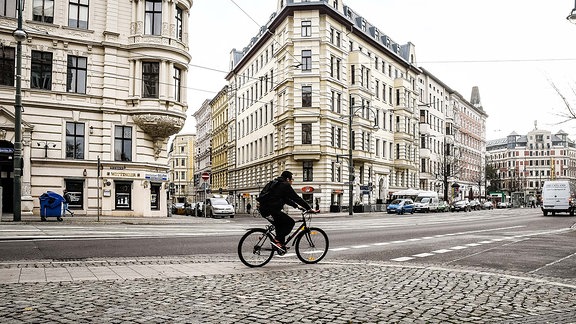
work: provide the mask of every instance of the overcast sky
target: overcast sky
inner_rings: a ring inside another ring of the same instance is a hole
[[[576,121],[565,122],[566,108],[562,99],[552,88],[551,82],[555,83],[571,105],[576,106],[576,27],[565,19],[574,7],[574,0],[347,0],[341,0],[394,41],[401,44],[411,42],[415,45],[418,65],[425,68],[469,101],[473,85],[479,87],[482,104],[487,114],[487,139],[502,138],[514,131],[523,135],[534,128],[534,121],[538,120],[538,128],[556,132],[563,129],[576,141]],[[191,114],[199,108],[204,100],[213,98],[226,83],[224,78],[228,70],[229,54],[233,48],[243,49],[276,10],[277,0],[195,0],[191,11],[190,48],[192,59],[189,71],[188,90],[189,117],[182,132],[195,133],[195,122]]]

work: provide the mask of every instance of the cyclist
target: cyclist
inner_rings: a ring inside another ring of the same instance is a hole
[[[312,211],[310,205],[296,193],[292,187],[293,175],[290,171],[283,171],[279,177],[275,179],[265,186],[263,192],[267,191],[265,195],[261,194],[258,198],[259,204],[259,210],[262,217],[272,216],[274,225],[276,232],[276,237],[272,244],[277,250],[280,255],[286,252],[285,242],[285,238],[292,230],[295,224],[293,219],[282,211],[285,203],[295,208],[300,206],[308,211]]]

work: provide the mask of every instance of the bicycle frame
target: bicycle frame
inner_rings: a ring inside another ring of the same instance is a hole
[[[305,211],[301,211],[301,215],[302,219],[298,220],[294,221],[297,223],[301,223],[295,230],[286,237],[285,244],[286,246],[297,236],[300,231],[305,230],[308,228],[306,220],[307,211],[303,210]],[[266,235],[271,241],[274,237],[271,232],[275,229],[273,222],[272,216],[266,216],[268,217],[263,217],[272,223],[266,227]],[[292,246],[294,246],[295,242],[296,241],[292,242]]]

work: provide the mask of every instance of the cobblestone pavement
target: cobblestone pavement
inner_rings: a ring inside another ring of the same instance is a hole
[[[338,261],[328,261],[313,265],[304,265],[292,259],[276,258],[263,268],[251,269],[243,266],[233,255],[203,257],[179,257],[90,260],[62,262],[22,262],[0,263],[0,271],[40,271],[44,273],[92,273],[84,276],[41,278],[29,282],[0,280],[0,318],[3,323],[165,323],[458,323],[576,323],[576,282],[510,273],[501,273],[478,269]],[[138,273],[130,277],[119,270],[129,268]],[[106,277],[107,270],[120,273]]]

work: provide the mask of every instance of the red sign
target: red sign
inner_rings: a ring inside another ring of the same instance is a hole
[[[210,178],[210,174],[207,172],[203,172],[201,176],[204,181],[206,181]]]
[[[306,186],[301,189],[303,191],[301,192],[309,193],[314,191],[314,188],[310,186]]]

